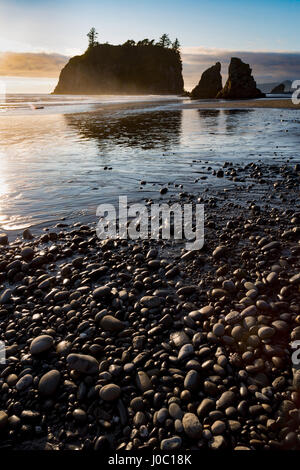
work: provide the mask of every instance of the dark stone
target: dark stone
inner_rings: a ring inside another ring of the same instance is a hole
[[[59,371],[55,370],[51,370],[42,376],[39,382],[39,386],[38,386],[40,394],[44,396],[50,396],[54,394],[59,384],[61,375]]]
[[[105,315],[100,322],[101,327],[106,331],[118,332],[125,328],[122,322],[116,318],[110,315]]]
[[[70,368],[82,373],[89,375],[92,375],[97,373],[98,371],[99,365],[97,360],[93,357],[89,355],[78,354],[72,353],[73,354],[69,354],[67,358],[67,362]]]
[[[216,98],[217,94],[222,90],[222,77],[220,73],[221,67],[220,61],[213,66],[204,71],[198,84],[191,92],[191,97],[194,99],[212,99]]]
[[[40,336],[39,336],[33,340],[32,341],[30,345],[30,353],[34,355],[42,354],[52,348],[53,344],[53,339],[51,336],[47,335],[42,335]]]
[[[108,384],[104,386],[103,386],[100,391],[100,398],[101,398],[105,401],[114,401],[118,399],[121,393],[121,390],[119,386],[115,384]]]
[[[256,87],[256,83],[252,75],[252,70],[249,65],[244,63],[241,59],[237,58],[231,58],[229,69],[228,79],[223,89],[218,93],[217,98],[220,99],[232,99],[232,100],[260,98],[266,96]]]

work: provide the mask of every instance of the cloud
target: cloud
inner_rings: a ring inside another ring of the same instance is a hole
[[[245,62],[250,64],[254,77],[258,83],[277,82],[288,80],[300,79],[300,52],[269,52],[255,51],[251,52],[239,51],[231,51],[220,49],[197,47],[182,48],[183,73],[185,82],[185,88],[190,91],[198,82],[204,70],[214,64],[215,62],[220,61],[222,65],[222,73],[224,84],[227,77],[227,72],[229,63],[231,57],[239,57]]]
[[[57,78],[62,68],[70,58],[59,54],[35,53],[26,53],[4,52],[0,54],[0,75],[5,76],[39,77]]]
[[[254,51],[250,52],[240,51],[231,51],[223,49],[196,47],[187,47],[182,49],[183,72],[186,90],[191,90],[199,81],[200,77],[204,70],[220,60],[222,66],[222,74],[224,84],[227,77],[227,72],[230,59],[232,56],[239,57],[251,66],[255,78],[257,83],[278,82],[289,80],[300,79],[300,53],[282,52],[270,52]],[[31,77],[40,77],[57,78],[61,70],[70,58],[68,56],[52,53],[30,53],[4,52],[0,54],[0,75],[4,76]],[[79,52],[75,50],[70,51],[70,56]]]

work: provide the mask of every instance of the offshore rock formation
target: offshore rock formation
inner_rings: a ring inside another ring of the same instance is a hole
[[[191,99],[211,99],[216,98],[217,94],[222,90],[222,77],[220,72],[221,70],[221,65],[219,61],[215,65],[204,71],[198,84],[191,92]]]
[[[252,70],[248,64],[244,63],[241,59],[237,58],[232,58],[229,67],[229,72],[228,79],[223,89],[218,93],[217,98],[222,99],[233,99],[231,100],[260,98],[266,96],[256,87],[256,83],[252,75]]]
[[[285,93],[285,84],[283,83],[281,84],[280,84],[276,86],[272,89],[271,94],[281,94]]]
[[[90,48],[81,56],[73,57],[61,71],[58,84],[54,90],[55,94],[183,94],[183,87],[182,66],[180,54],[177,50],[167,48],[156,45],[130,45],[126,44],[119,46],[107,44],[99,44],[94,47]]]

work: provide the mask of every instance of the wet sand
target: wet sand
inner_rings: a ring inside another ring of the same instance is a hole
[[[246,108],[250,109],[259,108],[296,109],[300,109],[300,105],[294,105],[291,99],[280,99],[264,98],[266,99],[253,100],[219,101],[211,100],[213,101],[191,101],[191,103],[184,104],[183,107],[194,109],[194,108],[199,109],[230,109]]]
[[[232,108],[236,109],[241,108],[262,108],[293,109],[298,110],[300,109],[300,105],[294,105],[290,99],[260,99],[258,100],[250,100],[222,101],[198,101],[189,103],[182,106],[187,108],[208,109],[228,109]]]
[[[174,97],[174,101],[164,102],[166,101],[159,101],[134,103],[114,104],[107,104],[102,107],[103,112],[130,110],[148,108],[160,106],[167,106],[177,104],[179,108],[186,109],[260,109],[291,109],[300,110],[300,105],[294,105],[291,99],[274,99],[270,98],[254,100],[231,100],[227,101],[219,100],[188,100],[188,98],[181,103],[179,98]]]

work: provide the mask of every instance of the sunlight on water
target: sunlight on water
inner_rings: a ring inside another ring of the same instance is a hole
[[[240,164],[259,159],[271,162],[297,157],[300,138],[299,111],[289,110],[263,109],[251,110],[181,109],[178,103],[159,103],[152,108],[126,109],[117,108],[106,112],[100,110],[86,113],[56,113],[44,114],[32,112],[25,115],[0,115],[0,226],[4,229],[18,229],[43,222],[91,214],[94,218],[96,205],[106,202],[114,202],[120,194],[128,195],[129,202],[158,197],[160,188],[167,185],[169,189],[167,198],[181,191],[191,191],[197,195],[209,185],[233,184],[224,179],[220,182],[212,173],[212,169],[218,169],[226,161]],[[140,186],[142,179],[147,184]],[[25,102],[20,99],[22,107]]]

